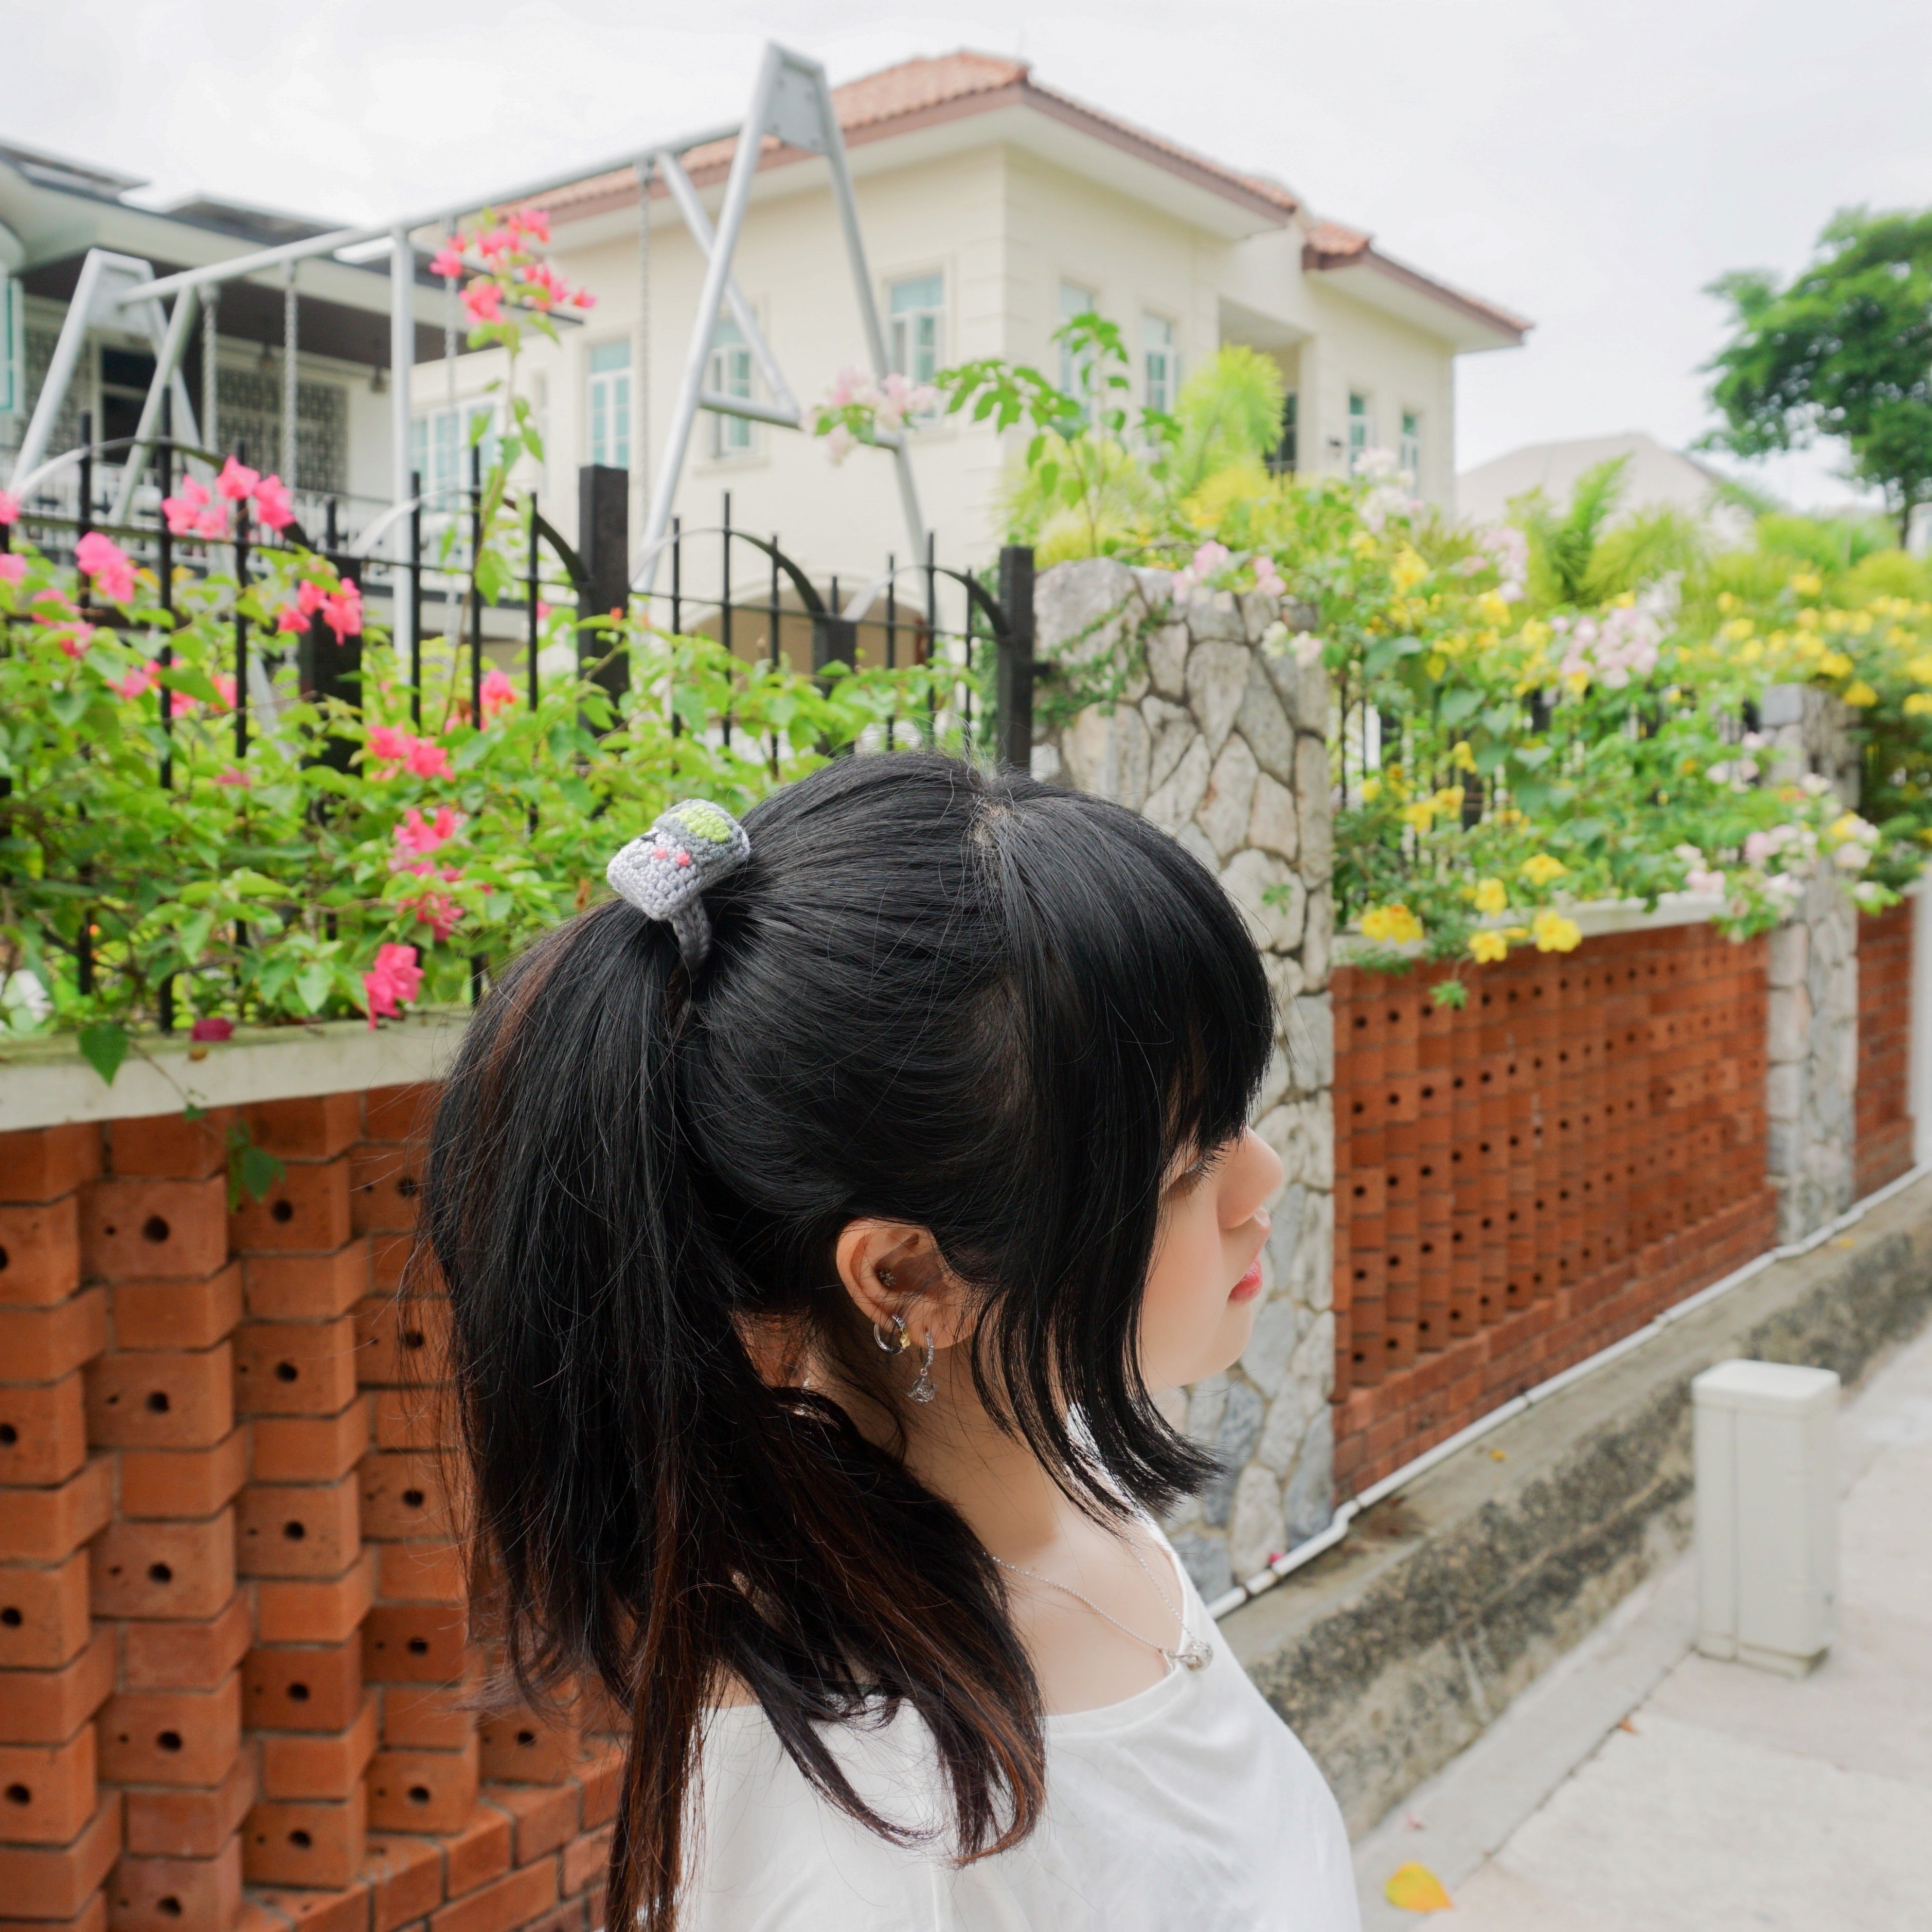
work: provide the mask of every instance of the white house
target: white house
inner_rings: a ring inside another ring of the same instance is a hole
[[[1714,538],[1725,544],[1748,542],[1753,518],[1727,492],[1730,479],[1694,457],[1669,448],[1646,433],[1633,432],[1524,446],[1462,473],[1456,482],[1457,506],[1464,515],[1486,522],[1502,520],[1513,500],[1538,490],[1556,506],[1565,504],[1583,474],[1609,460],[1623,461],[1617,514],[1622,517],[1654,507],[1677,509],[1702,523]]]
[[[873,279],[895,364],[912,377],[966,358],[999,355],[1058,372],[1052,334],[1068,316],[1092,308],[1120,326],[1132,350],[1136,404],[1169,403],[1188,368],[1223,343],[1249,343],[1280,362],[1288,394],[1280,458],[1290,468],[1338,471],[1367,446],[1397,448],[1426,498],[1451,503],[1456,358],[1521,344],[1526,322],[1386,256],[1367,235],[1315,217],[1289,188],[1220,165],[1040,84],[1024,62],[964,52],[908,62],[833,90]],[[597,459],[632,471],[634,530],[640,526],[647,450],[654,470],[694,320],[704,262],[658,182],[649,201],[649,314],[644,314],[638,176],[627,169],[546,195],[560,269],[598,298],[585,326],[530,352],[526,365],[548,424],[553,519],[567,522],[575,465]],[[772,532],[814,569],[867,568],[904,539],[889,458],[862,450],[835,472],[822,446],[786,430],[716,415],[701,419],[676,506],[691,523],[714,524],[727,489],[736,524]],[[761,163],[734,270],[794,393],[809,404],[842,367],[865,361],[860,320],[841,244],[826,164],[772,141]],[[940,420],[916,431],[914,463],[922,508],[944,555],[978,560],[997,540],[991,500],[1022,435]],[[755,397],[757,371],[726,317],[716,340],[710,386]],[[685,158],[713,216],[735,144],[724,140]],[[462,358],[453,373],[460,409],[499,373],[494,354]],[[435,372],[418,371],[418,390],[434,393]]]

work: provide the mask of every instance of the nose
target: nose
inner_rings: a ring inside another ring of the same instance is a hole
[[[1265,1217],[1267,1206],[1281,1190],[1285,1178],[1285,1166],[1280,1155],[1250,1127],[1244,1130],[1234,1155],[1226,1167],[1226,1184],[1223,1196],[1224,1210],[1231,1226],[1240,1226],[1258,1215]]]

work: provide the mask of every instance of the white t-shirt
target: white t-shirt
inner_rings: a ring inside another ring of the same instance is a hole
[[[827,1740],[860,1794],[888,1820],[940,1833],[940,1844],[908,1850],[892,1846],[820,1799],[794,1766],[755,1703],[712,1712],[703,1744],[704,1790],[694,1879],[679,1911],[680,1932],[1360,1932],[1350,1849],[1336,1804],[1310,1756],[1248,1680],[1183,1574],[1187,1628],[1214,1643],[1214,1660],[1198,1672],[1174,1667],[1157,1684],[1109,1707],[1046,1718],[1046,1812],[1038,1828],[1014,1850],[956,1868],[943,1851],[948,1813],[928,1732],[916,1715],[902,1708],[890,1724],[833,1730]]]

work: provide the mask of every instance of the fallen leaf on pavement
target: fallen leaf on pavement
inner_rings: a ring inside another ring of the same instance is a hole
[[[1452,1902],[1441,1882],[1429,1868],[1418,1862],[1410,1862],[1399,1867],[1387,1881],[1384,1894],[1390,1903],[1402,1909],[1420,1913],[1451,1909]]]

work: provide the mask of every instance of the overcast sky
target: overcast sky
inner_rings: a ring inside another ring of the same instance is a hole
[[[1372,230],[1386,250],[1537,320],[1527,348],[1462,361],[1458,459],[1463,467],[1526,442],[1640,428],[1682,446],[1708,424],[1698,368],[1722,339],[1723,310],[1700,290],[1727,268],[1796,268],[1835,208],[1932,204],[1932,4],[1927,0],[982,0],[975,7],[860,5],[855,0],[710,0],[700,28],[688,1],[346,0],[293,8],[262,0],[64,0],[58,7],[8,9],[0,134],[146,176],[172,193],[198,189],[324,215],[371,219],[611,153],[741,112],[761,42],[772,34],[825,62],[836,82],[910,56],[969,46],[1030,58],[1040,80],[1230,163],[1286,180],[1319,212]],[[1744,472],[1802,503],[1846,499],[1828,449]]]

